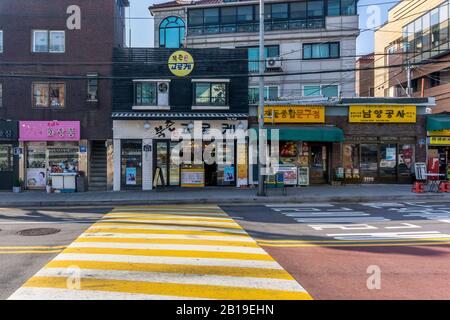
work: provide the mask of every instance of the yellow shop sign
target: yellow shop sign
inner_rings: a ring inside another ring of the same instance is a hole
[[[181,50],[174,52],[170,57],[168,62],[168,66],[170,70],[175,76],[179,77],[183,77],[188,75],[193,71],[194,67],[194,60],[191,54],[185,51]]]
[[[450,137],[430,137],[429,140],[429,145],[439,145],[446,146],[450,145]]]
[[[352,123],[416,123],[417,119],[416,106],[405,106],[368,105],[364,106],[349,106],[349,122]]]
[[[442,130],[438,131],[428,131],[428,136],[431,137],[450,137],[450,130]]]
[[[294,106],[265,106],[264,117],[265,123],[325,123],[325,106]]]

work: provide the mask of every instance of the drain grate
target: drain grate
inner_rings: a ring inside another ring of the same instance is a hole
[[[18,234],[24,236],[39,236],[50,235],[58,233],[62,230],[58,229],[52,228],[35,228],[33,229],[28,229],[19,231]]]

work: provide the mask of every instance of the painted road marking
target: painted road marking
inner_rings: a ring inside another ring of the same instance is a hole
[[[64,248],[65,250],[66,246],[1,246],[0,249],[0,254],[3,255],[10,255],[15,254],[13,255],[22,254],[41,254],[60,253]]]
[[[310,295],[232,219],[218,207],[211,206],[187,206],[123,207],[117,208],[93,225],[82,235],[13,294],[9,299],[34,299],[37,293],[41,299],[96,299],[104,293],[103,299],[228,299],[234,300],[311,299]],[[71,288],[74,280],[79,282],[79,287]]]

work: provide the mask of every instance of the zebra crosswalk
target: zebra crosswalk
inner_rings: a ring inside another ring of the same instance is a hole
[[[126,207],[117,207],[92,226],[13,294],[9,299],[14,300],[28,299],[51,300],[91,299],[122,300],[159,299],[191,299],[248,300],[308,300],[313,299],[300,284],[294,279],[243,230],[239,225],[217,206],[168,206]]]

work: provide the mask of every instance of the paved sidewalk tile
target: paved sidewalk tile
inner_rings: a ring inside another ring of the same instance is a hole
[[[231,218],[217,206],[183,205],[185,206],[150,206],[118,207],[92,226],[53,260],[28,281],[9,298],[13,300],[32,299],[44,300],[101,299],[105,300],[174,299],[266,300],[311,300],[311,296]]]

